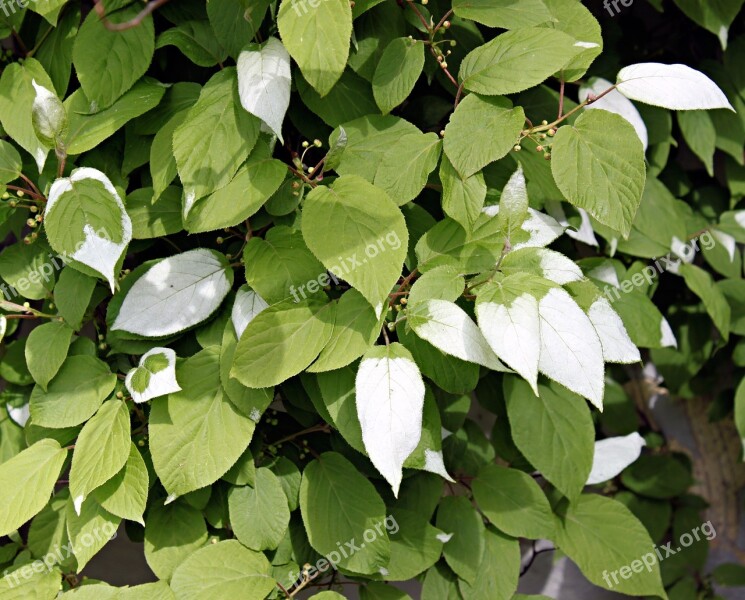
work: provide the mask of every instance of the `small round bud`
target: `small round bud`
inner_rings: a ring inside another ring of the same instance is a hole
[[[438,55],[437,57],[437,61],[441,63],[442,62],[444,61],[444,56],[442,55]]]
[[[522,149],[520,145],[518,144],[513,147],[514,152],[515,151],[520,151]]]
[[[548,125],[548,121],[547,120],[543,120],[541,123],[543,126]]]
[[[429,0],[421,0],[422,5],[427,5]]]
[[[406,305],[408,303],[408,299],[404,297],[405,298],[401,298],[400,302],[402,305]]]
[[[10,198],[10,194],[8,192],[4,192],[6,193],[3,193],[2,198],[4,200],[6,200]]]
[[[547,136],[545,135],[547,134],[540,134],[539,138],[542,140],[545,140]]]
[[[551,158],[551,154],[548,152],[547,151],[544,155],[544,159],[546,160],[550,160]]]
[[[400,312],[402,308],[400,304],[399,306],[398,304],[394,306],[394,309],[396,312]]]
[[[536,151],[539,152],[543,152],[544,148],[542,145],[538,145],[536,148]]]
[[[313,167],[309,167],[308,169],[308,173],[311,174],[313,174],[315,170],[315,168]]]
[[[50,303],[49,305],[49,309],[52,310],[56,309],[55,308],[55,304],[54,303]]]
[[[556,133],[556,130],[553,128],[552,128],[548,130],[547,134],[549,137],[553,137]]]
[[[30,245],[32,242],[31,238],[27,236],[23,238],[23,243],[27,245]]]
[[[27,300],[26,302],[24,302],[22,306],[26,309],[28,310],[30,308],[30,304]]]
[[[446,29],[450,28],[451,24],[451,22],[447,20],[445,21],[444,21],[442,26]]]
[[[8,203],[11,208],[15,208],[17,205],[17,201],[15,200],[10,200],[9,203]]]
[[[356,2],[352,1],[350,3],[350,8],[354,8],[355,7],[355,3]]]
[[[145,445],[144,440],[139,440],[137,443],[137,444],[139,447],[143,447]]]
[[[32,218],[28,218],[30,219],[27,219],[26,223],[29,227],[33,228],[37,226],[37,222]]]
[[[35,231],[30,234],[30,237],[33,242],[34,241],[38,238],[38,232]]]
[[[17,191],[16,195],[17,195],[18,198],[23,198],[25,194],[24,193],[23,191]]]
[[[37,223],[41,223],[43,221],[43,217],[41,214],[37,214],[35,218],[35,220]]]
[[[447,69],[448,66],[446,62],[442,62],[441,65],[441,66],[443,69]]]
[[[299,192],[297,191],[295,191],[291,194],[295,197],[298,197],[299,196]]]
[[[36,205],[32,205],[29,209],[31,213],[37,213],[39,209],[38,208]]]
[[[120,390],[118,393],[117,391],[116,397],[119,399],[123,399],[124,395]]]
[[[453,53],[452,52],[451,50],[447,50],[446,55],[449,56]]]
[[[105,338],[106,337],[102,334],[97,334],[99,335],[97,337],[99,341],[103,341]]]
[[[444,138],[445,134],[445,130],[441,130],[439,133],[440,137]]]
[[[219,244],[223,244],[224,240],[224,238],[222,237],[217,237],[216,242],[219,246]]]
[[[296,181],[293,181],[291,187],[294,189],[298,189],[300,187],[300,183]]]
[[[310,144],[309,143],[308,141],[303,141],[302,143],[302,147],[304,148],[308,148]]]
[[[450,42],[450,46],[453,47],[455,47],[457,45],[457,41],[455,40],[451,40]]]
[[[395,326],[394,323],[390,322],[387,325],[387,329],[391,332],[393,332],[395,330]]]
[[[315,147],[321,148],[320,147],[322,146],[322,142],[318,139],[315,139],[313,143]]]
[[[100,343],[102,344],[99,344],[98,348],[103,351],[104,350],[108,347],[107,346],[105,343]]]

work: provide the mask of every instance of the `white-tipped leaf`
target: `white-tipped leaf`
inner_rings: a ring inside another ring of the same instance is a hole
[[[504,371],[505,367],[499,360],[487,342],[482,333],[466,312],[455,303],[444,300],[430,299],[410,308],[408,315],[409,323],[417,335],[445,353],[469,362],[475,363],[499,371]]]
[[[260,296],[246,285],[244,285],[238,290],[232,310],[231,318],[237,337],[240,338],[248,325],[259,313],[269,306],[267,302]]]
[[[154,398],[182,390],[176,379],[176,354],[172,349],[159,347],[152,349],[143,355],[139,362],[139,366],[129,371],[125,380],[125,386],[130,393],[135,403],[142,403]]]
[[[602,346],[604,362],[628,364],[641,361],[639,351],[630,338],[627,332],[622,320],[605,297],[599,297],[590,307],[588,314],[589,318],[597,333]]]
[[[630,99],[672,110],[703,110],[723,108],[734,110],[724,93],[708,76],[683,64],[640,63],[625,67],[617,74],[617,90],[623,95]]]
[[[538,301],[535,296],[527,292],[519,294],[511,293],[504,285],[497,288],[479,293],[476,306],[476,313],[479,327],[491,348],[507,365],[513,369],[529,383],[534,392],[538,395],[537,386],[538,369],[540,349],[540,325],[538,309]]]
[[[182,331],[207,319],[219,306],[231,288],[233,272],[224,256],[214,251],[200,248],[182,253],[165,259],[154,265],[134,283],[125,297],[112,328],[148,337],[163,337]]]
[[[540,333],[541,344],[539,362],[539,371],[574,392],[588,399],[594,405],[601,410],[604,390],[604,366],[602,345],[594,327],[589,318],[566,291],[560,288],[553,288],[539,301]]]
[[[282,124],[289,105],[291,88],[290,55],[278,39],[272,37],[260,48],[242,51],[238,57],[237,66],[239,94],[243,108],[263,121],[282,142]]]
[[[638,459],[646,443],[639,433],[635,432],[625,436],[609,438],[595,442],[593,464],[586,484],[590,485],[605,482],[617,476],[627,467]]]
[[[616,89],[585,107],[585,110],[594,109],[602,109],[620,115],[633,126],[643,145],[645,152],[648,145],[648,134],[646,126],[640,114],[631,101]],[[604,78],[592,78],[586,83],[581,85],[579,92],[579,102],[584,102],[590,94],[598,96],[614,85]]]
[[[50,245],[65,259],[72,259],[94,270],[105,278],[114,293],[116,286],[115,269],[132,238],[132,224],[120,196],[107,176],[96,169],[86,167],[73,170],[69,178],[59,178],[51,186],[45,210],[45,228]]]
[[[421,374],[410,353],[399,342],[386,346],[376,346],[363,356],[357,374],[355,384],[357,414],[360,424],[364,446],[372,463],[389,483],[396,497],[402,478],[403,463],[416,448],[421,436],[425,389]]]

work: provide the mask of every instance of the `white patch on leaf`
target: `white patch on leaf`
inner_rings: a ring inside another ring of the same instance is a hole
[[[683,64],[639,63],[625,67],[617,74],[617,90],[623,95],[630,99],[672,110],[703,110],[725,108],[734,111],[725,94],[708,76]]]
[[[465,311],[456,304],[445,300],[431,299],[417,306],[409,316],[409,321],[416,334],[443,352],[469,362],[475,363],[499,371],[505,371],[505,368],[494,353],[476,324],[472,320]]]
[[[530,294],[526,293],[514,299],[511,304],[507,305],[490,302],[477,303],[476,312],[479,326],[486,340],[496,355],[525,379],[537,395],[537,383],[540,348],[540,325],[538,309],[538,300]]]
[[[589,310],[588,315],[598,335],[602,346],[604,362],[628,364],[642,361],[638,349],[631,340],[621,319],[605,297],[601,297],[594,301]]]
[[[124,299],[112,328],[148,337],[163,337],[182,331],[207,319],[219,306],[230,290],[231,284],[227,274],[229,268],[225,259],[208,249],[195,249],[165,259],[154,265],[134,283]]]
[[[244,285],[242,288],[238,290],[232,310],[231,318],[237,337],[240,338],[248,325],[259,313],[269,306],[267,302],[254,291]]]
[[[511,249],[516,250],[528,247],[545,247],[551,243],[564,233],[565,228],[552,217],[546,214],[528,207],[528,215],[519,228],[530,235],[529,240],[512,244]],[[482,212],[490,217],[494,217],[499,214],[499,205],[491,205],[483,209]]]
[[[135,403],[142,403],[154,398],[177,392],[182,390],[176,379],[176,354],[172,349],[157,347],[147,352],[140,358],[139,366],[129,371],[125,379],[125,385]],[[147,358],[159,355],[164,356],[168,364],[162,369],[155,372],[147,371]],[[139,369],[144,369],[149,373],[147,385],[143,391],[138,391],[133,384],[133,379]]]
[[[592,278],[612,286],[616,288],[620,288],[620,282],[616,271],[611,262],[608,261],[594,268],[587,273],[588,277]]]
[[[645,152],[648,146],[648,135],[646,126],[640,114],[632,102],[618,91],[614,89],[603,97],[586,106],[584,110],[600,109],[617,114],[627,120],[634,128],[643,145]],[[604,78],[591,78],[588,83],[582,84],[579,91],[579,102],[584,102],[590,94],[598,96],[614,85]]]
[[[425,389],[419,369],[406,349],[397,342],[387,347],[375,347],[363,357],[358,370],[355,383],[357,413],[360,424],[364,446],[372,463],[390,484],[396,497],[401,483],[403,464],[416,448],[421,437],[422,418]]]
[[[539,371],[578,394],[586,398],[601,410],[604,390],[604,367],[602,346],[592,322],[565,290],[554,287],[539,302],[540,330],[541,346],[539,360]]]
[[[27,402],[21,406],[15,407],[6,403],[6,409],[11,420],[21,427],[25,427],[26,424],[30,416],[30,404]]]
[[[442,451],[437,451],[430,449],[425,449],[424,455],[425,457],[425,462],[423,470],[442,476],[445,479],[451,482],[455,482],[455,480],[450,476],[445,467]]]
[[[46,205],[45,213],[49,219],[53,217],[52,209],[56,206],[60,199],[65,193],[72,192],[74,183],[88,179],[100,181],[121,213],[122,238],[120,243],[115,243],[105,237],[106,232],[95,231],[91,225],[84,225],[84,233],[85,237],[82,243],[78,243],[75,250],[69,257],[91,268],[102,275],[109,282],[112,294],[116,288],[115,267],[132,238],[132,224],[121,199],[109,178],[101,172],[92,168],[84,167],[73,170],[69,178],[59,178],[52,184]]]
[[[672,347],[677,348],[677,341],[675,336],[667,320],[663,317],[661,321],[660,328],[660,343],[662,347]]]
[[[278,138],[282,142],[282,124],[289,105],[291,88],[290,55],[278,39],[271,36],[260,50],[245,50],[240,53],[237,63],[238,83],[240,100],[244,109],[262,120]]]
[[[646,442],[639,433],[635,432],[625,436],[609,438],[595,442],[593,464],[586,485],[592,485],[607,481],[617,476],[627,467],[638,459]]]
[[[580,268],[571,260],[558,252],[545,249],[540,253],[540,265],[543,271],[543,276],[547,279],[560,285],[576,281],[581,281],[584,277]]]
[[[730,261],[733,262],[735,258],[736,246],[736,239],[732,236],[720,230],[712,229],[711,232],[712,237],[722,245],[727,251]]]

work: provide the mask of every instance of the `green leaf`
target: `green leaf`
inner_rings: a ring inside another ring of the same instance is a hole
[[[471,227],[481,213],[487,193],[487,187],[482,173],[478,173],[462,179],[448,158],[447,153],[442,159],[439,174],[442,185],[442,208],[447,215],[467,229]]]
[[[81,20],[79,8],[68,4],[61,18],[43,41],[37,40],[38,47],[35,57],[42,64],[49,75],[58,94],[63,98],[66,94],[72,70],[72,57],[75,38],[77,34]]]
[[[80,272],[72,267],[67,267],[62,270],[54,290],[54,301],[60,314],[71,328],[77,331],[81,328],[85,313],[90,303],[96,284],[96,279]]]
[[[4,507],[0,517],[0,535],[4,536],[16,530],[40,511],[48,503],[68,451],[59,447],[59,443],[49,438],[36,443],[0,465],[0,498]]]
[[[702,301],[709,315],[725,341],[728,339],[730,331],[731,311],[729,303],[720,288],[714,284],[712,276],[706,271],[692,264],[680,264],[679,271],[688,286]]]
[[[181,231],[183,227],[181,212],[181,189],[174,186],[168,186],[158,194],[152,188],[139,188],[126,197],[126,209],[131,219],[134,239],[149,239],[158,238]]]
[[[107,512],[90,497],[83,504],[80,510],[80,515],[76,514],[72,499],[68,500],[66,512],[67,530],[70,543],[77,562],[77,568],[82,570],[85,566],[113,537],[122,519]]]
[[[419,41],[406,37],[402,37],[393,40],[387,45],[378,63],[372,82],[374,97],[382,112],[386,114],[405,100],[411,93],[423,69],[425,60],[425,51],[424,44]]]
[[[372,308],[362,295],[356,289],[350,289],[340,297],[336,311],[336,318],[330,340],[321,352],[318,359],[306,370],[317,373],[339,369],[349,364],[364,354],[373,344],[379,333],[378,321]]]
[[[60,321],[54,321],[42,325],[34,329],[29,335],[25,348],[26,363],[30,372],[39,386],[46,392],[48,382],[56,375],[66,358],[73,333],[72,329]]]
[[[92,149],[111,136],[130,120],[143,114],[158,105],[165,93],[165,87],[155,80],[145,77],[139,81],[110,107],[99,111],[87,97],[82,89],[78,89],[65,100],[64,105],[69,117],[68,132],[65,144],[68,155],[77,155]]]
[[[86,423],[79,434],[74,451],[70,473],[70,491],[76,513],[80,514],[81,507],[86,498],[91,492],[116,475],[124,466],[128,457],[131,444],[129,410],[122,400],[112,400],[103,404],[95,416]]]
[[[73,60],[78,78],[87,97],[97,110],[108,108],[127,91],[147,70],[153,57],[155,46],[153,19],[149,15],[136,26],[123,31],[111,31],[106,28],[95,10],[88,14],[76,37],[73,52]],[[115,12],[106,17],[113,23],[122,23],[134,18],[139,12],[139,7],[133,6]],[[102,73],[106,73],[106,77],[101,77]]]
[[[116,290],[116,267],[121,261],[126,248],[132,237],[132,225],[123,203],[112,183],[105,174],[95,169],[85,167],[73,170],[70,177],[57,179],[50,190],[45,212],[45,229],[52,248],[66,258],[71,259],[98,273],[109,283],[112,293]]]
[[[0,183],[9,183],[20,177],[22,169],[22,163],[21,158],[14,146],[4,140],[0,140]]]
[[[727,1],[681,0],[675,0],[675,4],[692,20],[718,37],[722,48],[726,50],[728,43],[728,31],[730,26],[739,12],[743,4],[742,0]]]
[[[238,92],[236,71],[233,66],[216,73],[202,89],[197,103],[190,109],[181,125],[173,133],[173,149],[184,190],[184,214],[186,217],[197,200],[227,185],[232,179],[253,148],[258,137],[260,121],[241,107]],[[221,148],[216,153],[212,148]]]
[[[49,261],[49,245],[37,242],[35,245],[15,244],[7,246],[0,254],[0,277],[17,291],[23,298],[38,299],[46,298],[54,286],[54,267],[59,267],[58,263]],[[4,291],[4,296],[13,293]]]
[[[418,506],[416,511],[401,509],[395,509],[395,515],[389,515],[386,520],[386,526],[391,542],[391,557],[385,577],[387,581],[406,581],[412,579],[432,566],[439,559],[443,549],[442,532],[429,523],[429,516],[421,513]]]
[[[461,178],[466,178],[476,173],[489,164],[505,156],[517,142],[525,121],[525,116],[522,107],[513,108],[510,101],[502,97],[490,98],[472,94],[465,97],[453,113],[445,130],[444,151]]]
[[[535,26],[551,19],[551,14],[542,0],[454,0],[453,9],[456,15],[464,19],[470,19],[491,27],[507,29],[515,29]]]
[[[236,462],[250,442],[255,426],[254,421],[240,412],[226,399],[224,390],[220,384],[219,363],[219,348],[211,347],[192,356],[177,367],[177,378],[184,390],[153,401],[149,420],[150,446],[155,470],[171,499],[215,482]],[[204,455],[211,456],[209,461],[204,460]]]
[[[139,451],[134,443],[130,443],[129,453],[125,465],[117,474],[95,490],[93,494],[96,501],[107,511],[121,518],[137,522],[144,526],[143,514],[145,510],[148,495],[149,481],[148,469]]]
[[[515,377],[504,376],[504,392],[512,439],[520,451],[543,476],[568,498],[573,499],[579,495],[591,470],[594,451],[594,429],[590,412],[584,400],[554,383],[549,386],[538,383],[539,398],[535,396],[526,382]]]
[[[7,134],[23,148],[32,155],[40,173],[44,167],[48,150],[36,136],[32,123],[32,113],[31,109],[36,93],[33,86],[32,81],[54,91],[54,86],[41,64],[36,59],[30,58],[22,64],[15,62],[8,65],[4,68],[0,80],[0,88],[3,92],[0,96],[0,123]]]
[[[400,211],[384,192],[357,176],[343,176],[335,181],[331,187],[317,187],[306,197],[302,227],[303,235],[309,248],[328,270],[338,278],[347,281],[361,293],[375,309],[376,316],[380,316],[391,289],[399,278],[407,247],[408,234],[403,216]],[[328,236],[328,223],[334,223],[336,230],[334,236]]]
[[[58,428],[70,427],[81,424],[93,416],[105,398],[113,391],[116,384],[116,375],[111,372],[107,364],[95,357],[84,355],[70,356],[65,360],[57,374],[48,385],[46,392],[39,386],[35,386],[32,392],[30,402],[31,415],[35,424],[43,427]]]
[[[543,28],[522,28],[506,32],[472,51],[465,57],[460,67],[459,78],[464,88],[480,94],[491,95],[501,95],[515,93],[537,85],[564,67],[582,49],[575,46],[575,40],[568,35],[557,30],[547,30]]]
[[[227,57],[227,52],[220,44],[220,40],[214,33],[209,23],[205,21],[195,20],[181,23],[176,27],[168,29],[160,34],[156,41],[155,48],[159,49],[171,45],[176,47],[194,63],[202,67],[212,67],[224,61]]]
[[[246,245],[243,256],[246,267],[246,281],[267,303],[272,304],[292,298],[297,302],[308,297],[319,296],[320,289],[330,283],[330,278],[326,275],[324,267],[308,248],[301,233],[280,225],[272,228],[264,238],[254,237]]]
[[[300,490],[300,504],[302,516],[310,543],[315,550],[325,556],[326,560],[356,573],[369,574],[378,573],[380,568],[386,567],[390,558],[390,544],[384,525],[386,511],[382,500],[369,480],[362,476],[350,462],[338,453],[326,452],[305,467]],[[343,557],[337,546],[341,544],[353,543],[360,549]]]
[[[144,543],[144,555],[150,569],[161,579],[169,580],[178,566],[183,563],[185,559],[205,544],[208,538],[207,529],[204,518],[200,511],[181,501],[165,506],[156,504],[149,510],[145,524]]]
[[[207,14],[214,33],[215,38],[220,40],[221,45],[226,49],[233,58],[237,59],[244,46],[254,38],[266,14],[270,0],[207,0]]]
[[[493,525],[511,536],[533,539],[551,538],[554,530],[553,517],[548,500],[540,487],[531,476],[524,472],[492,464],[483,467],[472,483],[473,492],[480,509]]]
[[[656,499],[669,499],[683,494],[694,482],[689,468],[673,456],[663,455],[646,455],[641,457],[623,472],[621,479],[626,487],[643,496]]]
[[[352,32],[352,14],[350,4],[345,0],[327,0],[323,2],[301,2],[290,0],[283,0],[278,10],[277,23],[282,40],[286,48],[301,70],[305,79],[324,97],[338,80],[345,68],[349,52],[349,42]]]
[[[323,97],[298,73],[295,80],[296,87],[304,104],[327,124],[332,127],[338,127],[347,122],[366,115],[377,113],[378,109],[369,82],[348,69],[346,69],[341,77],[329,92]],[[324,170],[335,169],[334,160],[324,162]]]
[[[230,375],[248,387],[255,388],[272,387],[301,372],[312,363],[329,340],[333,330],[335,305],[312,300],[293,302],[288,300],[266,308],[251,321],[238,342],[233,366]]]
[[[258,551],[276,549],[286,533],[290,519],[290,513],[285,494],[279,480],[273,472],[266,468],[258,468],[254,485],[232,488],[228,496],[231,525],[239,541],[250,549]]]
[[[707,111],[701,110],[695,110],[693,111],[681,111],[677,112],[677,118],[683,137],[691,150],[703,162],[710,177],[713,177],[714,171],[714,153],[716,149],[716,140],[717,134],[711,116]]]
[[[492,527],[487,527],[485,533],[485,541],[484,552],[478,566],[478,576],[476,582],[472,585],[460,579],[458,585],[463,598],[478,600],[511,600],[518,584],[520,569],[520,546],[519,541],[504,535]]]
[[[0,596],[9,600],[51,600],[57,597],[60,587],[60,574],[56,569],[48,570],[44,569],[41,573],[31,570],[31,577],[26,577],[28,564],[11,565],[7,570],[7,575],[0,579]]]
[[[741,439],[744,450],[745,448],[745,378],[740,381],[735,394],[734,413],[735,423]]]
[[[396,145],[383,155],[373,182],[378,187],[385,191],[394,201],[397,205],[401,206],[416,198],[426,185],[429,176],[437,166],[441,151],[441,141],[435,133],[422,134],[417,132],[403,136],[397,140]]]
[[[642,144],[632,125],[619,115],[600,110],[583,112],[573,125],[560,127],[554,139],[551,166],[557,186],[571,203],[584,209],[601,223],[628,237],[637,210],[641,201],[646,172]],[[610,145],[608,139],[614,139]]]
[[[518,169],[511,175],[504,188],[501,195],[499,205],[499,211],[497,215],[500,231],[504,231],[508,240],[515,240],[519,237],[517,233],[528,216],[529,202],[525,178],[522,165],[518,163]]]
[[[583,495],[567,506],[565,515],[557,520],[557,529],[554,539],[558,547],[574,561],[586,577],[595,585],[621,593],[637,596],[655,595],[667,598],[660,577],[660,570],[652,541],[643,525],[621,504],[613,500],[596,495]],[[617,569],[625,567],[629,571],[632,564],[644,561],[642,568],[619,578]]]
[[[271,566],[264,555],[245,548],[237,540],[228,540],[209,545],[197,551],[180,564],[174,573],[171,585],[175,595],[182,600],[211,600],[215,598],[242,597],[263,598],[276,586],[274,579],[270,576]]]
[[[181,391],[181,388],[176,379],[175,369],[177,356],[171,348],[155,347],[144,354],[140,359],[138,366],[128,372],[125,379],[125,385],[135,403],[142,403],[154,398]]]
[[[446,562],[460,578],[472,585],[476,583],[478,576],[478,567],[485,548],[485,527],[482,519],[465,496],[447,496],[442,499],[438,508],[436,524],[437,528],[452,536],[445,544],[443,553]]]

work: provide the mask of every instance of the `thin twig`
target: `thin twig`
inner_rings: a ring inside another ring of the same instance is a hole
[[[111,23],[106,16],[105,7],[101,4],[101,0],[94,0],[94,8],[105,28],[111,31],[124,31],[139,26],[145,18],[151,14],[159,7],[167,3],[170,0],[153,0],[149,2],[138,15],[128,21],[121,23]]]
[[[17,43],[24,54],[24,56],[28,56],[29,52],[26,46],[14,28],[12,28],[11,31],[13,37]]]
[[[560,84],[560,88],[559,107],[557,119],[561,119],[563,113],[563,109],[565,92],[565,81],[561,78]]]
[[[407,0],[407,4],[412,8],[419,18],[428,33],[431,33],[431,25],[427,23],[427,22],[422,14],[416,6],[413,0]]]
[[[444,23],[453,13],[454,12],[452,8],[450,8],[434,28],[432,32],[433,35],[442,27]]]

